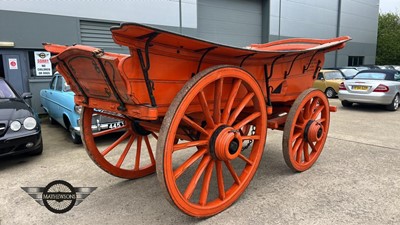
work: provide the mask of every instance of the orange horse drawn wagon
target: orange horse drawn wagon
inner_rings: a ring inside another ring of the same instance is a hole
[[[75,103],[82,106],[81,122],[81,133],[86,150],[93,161],[101,168],[114,176],[131,179],[145,176],[157,172],[160,185],[170,203],[187,214],[198,217],[210,216],[218,213],[230,206],[244,192],[254,175],[262,157],[268,128],[283,130],[283,153],[286,164],[293,170],[300,172],[309,169],[319,157],[327,137],[331,111],[335,111],[321,91],[310,88],[324,62],[325,53],[343,48],[349,37],[341,37],[327,40],[307,39],[296,39],[282,40],[265,44],[254,44],[245,48],[237,48],[209,42],[138,24],[128,23],[111,28],[114,42],[129,48],[129,55],[104,52],[100,49],[81,45],[65,46],[44,43],[45,49],[56,54],[52,59],[75,93]],[[123,122],[121,126],[103,130],[95,129],[99,117],[106,117]]]

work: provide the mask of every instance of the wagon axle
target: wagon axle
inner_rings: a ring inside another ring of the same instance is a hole
[[[317,121],[313,120],[309,120],[311,121],[308,121],[304,130],[304,136],[305,140],[312,142],[315,142],[320,141],[323,136],[324,130],[323,125]]]

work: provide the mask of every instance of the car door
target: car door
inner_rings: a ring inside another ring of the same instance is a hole
[[[65,106],[64,107],[65,102],[63,98],[63,78],[59,75],[57,75],[57,78],[54,89],[53,90],[51,98],[52,100],[52,110],[54,117],[52,117],[60,123],[60,124],[64,124],[63,121],[63,113]]]
[[[323,72],[319,72],[317,79],[314,82],[313,87],[316,88],[317,88],[322,91],[325,91],[326,88],[324,75]]]
[[[51,107],[53,103],[51,99],[52,94],[56,84],[57,78],[57,76],[54,76],[51,81],[49,85],[49,88],[41,90],[41,103],[46,112],[53,118],[54,118],[53,116]]]

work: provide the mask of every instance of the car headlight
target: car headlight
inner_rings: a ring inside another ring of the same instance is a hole
[[[20,130],[21,126],[21,123],[18,121],[13,121],[10,125],[10,129],[16,132],[16,131]]]
[[[81,113],[82,109],[82,107],[78,105],[75,105],[74,108],[75,112],[79,114]]]
[[[32,117],[28,117],[24,120],[23,124],[24,128],[28,130],[31,130],[35,128],[37,124],[36,120]]]

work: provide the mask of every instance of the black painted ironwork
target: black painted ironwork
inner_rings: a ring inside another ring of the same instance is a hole
[[[296,60],[299,56],[305,54],[303,53],[299,53],[301,54],[297,54],[293,60],[292,60],[289,70],[284,72],[284,79],[286,79],[290,74],[294,64]]]
[[[211,47],[203,49],[197,50],[196,52],[205,50],[205,51],[201,57],[197,68],[196,74],[200,72],[201,65],[206,55],[211,51],[217,48],[218,47],[215,46]]]
[[[57,60],[62,63],[64,68],[66,68],[67,72],[68,72],[68,76],[72,79],[74,83],[77,87],[84,98],[83,104],[88,104],[88,97],[87,95],[81,86],[78,82],[77,80],[70,69],[67,65],[64,60],[63,60],[57,56]]]
[[[316,54],[320,52],[320,50],[316,51],[315,51],[310,60],[307,66],[303,66],[303,73],[307,70],[308,70],[310,66],[312,61],[314,58]]]
[[[138,38],[144,39],[142,38],[147,38],[144,51],[146,61],[143,57],[142,50],[137,48],[137,52],[139,59],[142,71],[145,81],[146,86],[152,106],[155,107],[157,106],[156,103],[153,93],[154,87],[154,83],[149,77],[148,70],[149,72],[150,66],[149,52],[149,48],[151,41],[160,33],[156,32],[152,32],[154,33],[147,34],[140,37]]]
[[[246,60],[252,56],[253,56],[257,53],[254,53],[246,55],[245,56],[242,60],[240,64],[240,67],[242,67],[242,66]]]
[[[96,59],[97,58],[98,63],[100,66],[101,71],[108,85],[111,89],[114,96],[117,100],[119,104],[120,105],[116,108],[120,111],[126,111],[125,103],[123,102],[121,97],[118,93],[115,87],[111,81],[109,76],[102,61],[101,62],[101,58],[96,56],[95,52],[93,55]]]

